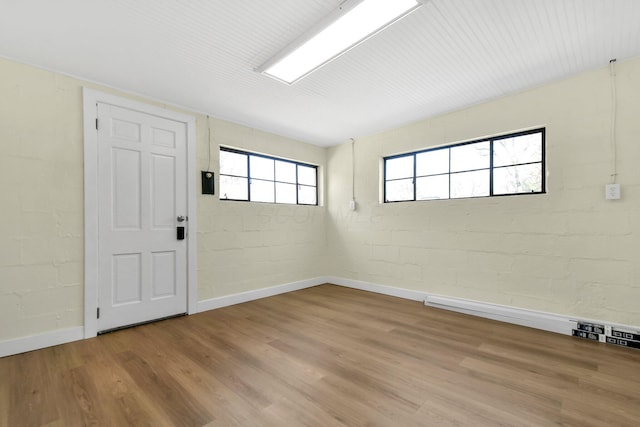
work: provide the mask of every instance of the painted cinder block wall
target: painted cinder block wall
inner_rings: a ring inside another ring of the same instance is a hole
[[[357,139],[355,146],[357,212],[349,211],[351,195],[351,143],[328,149],[328,195],[329,275],[437,294],[631,325],[640,325],[640,143],[640,59],[616,63],[617,85],[617,157],[618,181],[622,188],[622,200],[605,201],[604,186],[610,182],[612,152],[609,140],[611,107],[609,64],[599,70],[456,112],[371,136]],[[542,126],[546,127],[547,194],[505,197],[381,204],[381,159],[385,156]]]
[[[79,85],[66,77],[0,59],[0,206],[0,331],[0,340],[40,333],[46,331],[81,325],[82,320],[83,276],[83,186],[82,105]]]
[[[83,86],[167,108],[176,109],[139,97],[126,94],[77,79],[4,59],[0,59],[0,217],[0,342],[34,335],[83,326],[84,288],[83,161],[82,91]],[[218,197],[201,195],[198,187],[198,301],[313,278],[325,272],[325,207],[295,207],[220,201]],[[184,110],[178,110],[196,116],[198,184],[201,170],[207,170],[209,161],[208,120],[212,136],[211,164],[217,180],[219,144],[295,159],[325,167],[326,149],[270,134]]]
[[[325,220],[326,210],[320,197],[320,206],[299,206],[227,201],[221,200],[217,196],[198,196],[198,299],[203,300],[310,279],[324,275],[326,268],[326,248]],[[324,189],[323,178],[327,150],[317,146],[298,142],[228,122],[211,118],[211,164],[218,181],[219,146],[223,145],[259,153],[319,165],[318,179],[320,192]],[[206,136],[199,141],[198,160],[204,171],[208,162],[208,129],[205,120],[199,120],[197,134]],[[216,183],[216,193],[220,189]]]
[[[624,198],[617,202],[605,202],[603,193],[610,174],[609,119],[610,115],[609,74],[607,67],[571,79],[372,136],[356,140],[356,194],[359,210],[351,213],[351,144],[325,149],[186,111],[196,117],[198,168],[205,170],[209,162],[208,123],[212,131],[212,169],[217,172],[219,144],[320,164],[325,201],[322,207],[295,207],[220,201],[217,196],[198,196],[198,297],[199,301],[325,275],[434,293],[640,326],[640,257],[640,167],[640,146],[635,140],[640,132],[640,60],[618,62],[618,170]],[[0,341],[83,326],[83,170],[82,85],[153,104],[162,104],[62,75],[0,58],[0,196]],[[380,204],[380,159],[387,155],[538,126],[547,127],[547,195],[393,204]]]

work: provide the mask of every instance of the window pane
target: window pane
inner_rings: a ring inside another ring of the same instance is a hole
[[[542,167],[540,163],[517,166],[505,167],[494,169],[494,194],[510,194],[519,193],[542,192]]]
[[[385,184],[385,195],[386,201],[392,202],[395,201],[400,201],[413,200],[414,195],[413,192],[413,180],[412,178],[406,179],[391,181],[387,181]]]
[[[449,149],[442,149],[420,153],[416,155],[416,176],[435,175],[449,172]]]
[[[385,179],[390,180],[413,177],[414,169],[414,155],[409,155],[407,156],[399,157],[390,159],[386,159],[385,164]]]
[[[224,175],[247,176],[247,155],[243,154],[225,151],[220,150],[220,174]]]
[[[542,161],[542,133],[536,133],[534,134],[524,135],[511,138],[496,140],[493,146],[494,154],[494,167]]]
[[[248,200],[248,182],[247,178],[242,178],[220,175],[219,185],[220,195],[220,199],[244,200]]]
[[[276,197],[275,202],[278,203],[292,204],[296,204],[297,200],[296,199],[296,185],[294,184],[276,183],[275,185]]]
[[[250,156],[250,170],[251,178],[254,178],[270,180],[274,180],[274,160],[257,156]]]
[[[298,183],[301,184],[315,186],[317,185],[317,168],[313,167],[298,165]]]
[[[295,184],[296,182],[296,164],[294,163],[282,161],[275,161],[275,176],[276,181],[292,183]]]
[[[451,183],[451,198],[479,197],[481,196],[489,196],[489,170],[482,170],[470,172],[458,173],[450,175]]]
[[[251,196],[250,200],[258,202],[268,202],[273,203],[275,190],[273,181],[266,181],[255,179],[251,179]]]
[[[489,141],[482,141],[484,142],[475,143],[454,147],[451,148],[451,172],[465,171],[478,169],[489,168],[490,164],[490,146]]]
[[[427,177],[417,178],[416,183],[416,199],[419,200],[442,199],[449,199],[449,175],[437,175]]]
[[[315,186],[311,186],[299,185],[298,188],[298,204],[313,205],[317,205],[317,191]]]
[[[220,179],[219,183],[221,200],[245,200],[257,202],[291,204],[302,204],[317,205],[317,167],[300,164],[296,162],[264,155],[232,150],[220,147]]]

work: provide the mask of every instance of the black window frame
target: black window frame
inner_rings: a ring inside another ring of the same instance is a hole
[[[319,206],[318,181],[318,166],[311,164],[272,156],[228,147],[220,146],[220,151],[235,153],[247,156],[247,176],[233,175],[219,173],[220,177],[224,176],[247,179],[247,199],[236,199],[223,197],[222,189],[220,187],[220,200],[225,201],[233,201],[257,203],[280,204],[278,205]],[[257,157],[274,161],[274,167],[276,162],[284,162],[296,165],[296,183],[281,181],[277,181],[274,168],[274,179],[272,180],[251,177],[251,157]],[[270,202],[251,200],[251,184],[252,180],[273,183],[274,201]],[[296,203],[287,203],[277,202],[276,193],[276,183],[296,185]],[[314,169],[315,173],[315,186],[300,183],[298,175],[298,166],[306,167]],[[300,187],[311,188],[315,188],[315,204],[304,203],[300,203],[299,197]]]
[[[540,194],[546,194],[546,128],[542,127],[513,133],[505,134],[452,144],[406,153],[383,157],[383,203],[389,203],[420,202],[424,201],[445,200],[510,196]],[[541,161],[512,164],[499,166],[494,166],[494,142],[511,138],[534,134],[541,134]],[[494,171],[502,168],[527,165],[528,164],[541,164],[541,191],[536,191],[500,194],[494,194]],[[474,144],[484,143],[489,142],[489,167],[451,172],[451,149],[457,147]],[[451,175],[462,173],[478,171],[484,170],[489,170],[489,195],[461,197],[451,197]],[[445,149],[449,150],[449,167],[448,172],[417,176],[416,163],[416,159],[417,155],[428,152],[432,152]],[[417,199],[417,188],[416,181],[418,178],[447,175],[449,179],[449,197],[445,198]],[[387,160],[413,156],[413,173],[411,177],[406,177],[387,180]],[[412,179],[413,187],[413,199],[399,200],[387,201],[387,181],[396,181],[403,180]]]

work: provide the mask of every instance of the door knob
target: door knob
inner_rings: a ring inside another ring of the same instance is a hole
[[[177,219],[178,222],[183,222],[185,221],[185,217],[183,216],[178,216]]]

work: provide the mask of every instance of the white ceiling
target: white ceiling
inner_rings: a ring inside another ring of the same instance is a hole
[[[509,94],[592,69],[606,67],[611,58],[622,60],[640,56],[640,0],[431,0],[411,15],[290,87],[252,71],[342,3],[337,0],[0,0],[0,56],[76,76],[210,115],[318,145],[332,145]]]

